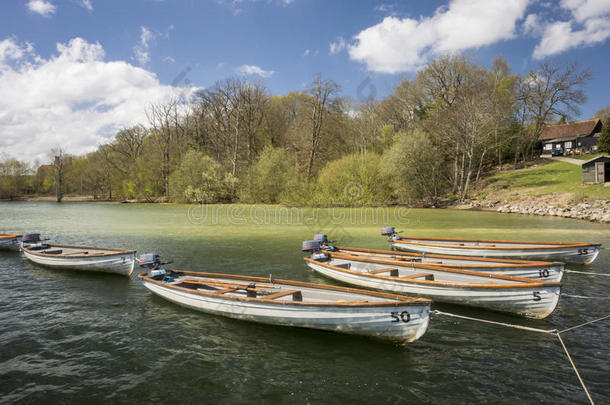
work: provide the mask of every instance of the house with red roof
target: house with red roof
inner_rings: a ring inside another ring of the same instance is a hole
[[[598,118],[589,120],[548,126],[543,129],[540,138],[542,145],[543,154],[552,154],[554,149],[557,154],[563,155],[564,154],[569,155],[575,153],[595,152],[602,128],[602,121]],[[559,151],[563,153],[557,153]]]

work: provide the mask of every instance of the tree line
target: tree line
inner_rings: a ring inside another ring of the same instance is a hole
[[[386,98],[358,100],[342,97],[340,85],[318,74],[305,90],[281,96],[272,96],[263,82],[230,77],[198,92],[188,102],[179,98],[146,107],[147,124],[120,130],[110,142],[98,146],[95,151],[81,156],[73,156],[58,147],[50,152],[51,164],[31,168],[25,163],[5,157],[0,164],[0,197],[13,198],[27,193],[56,194],[59,200],[66,194],[86,195],[101,199],[203,203],[229,202],[280,203],[295,205],[357,205],[399,203],[430,206],[449,200],[465,200],[490,168],[504,169],[516,167],[538,156],[540,134],[545,126],[578,114],[578,106],[586,100],[582,87],[591,75],[576,65],[562,66],[544,63],[525,75],[513,75],[506,60],[498,56],[489,68],[478,65],[468,55],[445,55],[431,61],[411,80],[403,80]]]

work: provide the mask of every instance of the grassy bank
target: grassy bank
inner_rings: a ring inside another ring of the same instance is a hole
[[[490,200],[510,202],[526,198],[550,196],[557,197],[558,202],[571,200],[575,202],[604,199],[610,199],[610,187],[606,187],[602,184],[592,185],[582,185],[581,168],[574,164],[558,161],[547,160],[536,166],[530,168],[500,172],[488,178],[485,185],[480,188],[475,196],[480,200]]]

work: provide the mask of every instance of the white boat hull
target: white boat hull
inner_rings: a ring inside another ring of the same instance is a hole
[[[459,255],[473,257],[505,258],[531,260],[548,261],[558,261],[581,264],[588,264],[594,261],[598,255],[600,250],[600,246],[586,247],[560,247],[533,249],[521,249],[517,248],[505,249],[499,248],[491,249],[487,249],[483,247],[469,246],[464,247],[442,246],[434,246],[412,243],[406,240],[390,241],[391,246],[396,250],[445,255]]]
[[[558,303],[560,295],[560,286],[526,288],[522,287],[488,288],[474,285],[469,287],[440,285],[419,283],[410,283],[389,277],[385,278],[373,278],[365,273],[347,272],[332,269],[315,262],[307,260],[307,264],[315,271],[330,278],[352,285],[386,291],[429,298],[435,301],[454,304],[478,307],[490,310],[513,313],[530,318],[541,319],[546,317],[552,313]]]
[[[428,326],[430,305],[383,307],[362,307],[334,306],[328,307],[301,305],[279,305],[270,303],[250,301],[237,301],[217,296],[204,295],[178,290],[142,279],[144,286],[157,295],[179,305],[206,313],[237,319],[273,325],[309,328],[349,334],[367,336],[406,343],[412,342],[420,338],[425,332]],[[408,313],[409,322],[397,321],[391,313],[400,314]]]
[[[13,237],[5,238],[0,238],[0,250],[6,250],[19,251],[21,244],[21,236],[17,236]]]
[[[114,274],[128,276],[133,272],[135,261],[135,252],[128,252],[110,256],[100,257],[76,257],[72,258],[45,256],[34,254],[24,250],[23,253],[28,260],[40,265],[51,268],[75,270],[89,272],[101,272]]]
[[[381,260],[391,262],[391,266],[396,267],[412,267],[411,259],[416,267],[418,264],[438,266],[453,269],[476,271],[502,275],[530,278],[545,281],[561,281],[564,273],[565,264],[558,262],[545,262],[523,261],[524,264],[517,264],[497,262],[495,263],[491,261],[481,263],[481,261],[470,261],[465,256],[463,259],[429,258],[424,255],[423,257],[402,257],[398,255],[391,256],[392,251],[382,255],[369,254],[363,255],[358,255],[356,251],[352,251],[357,254],[354,260],[362,258],[367,259]],[[353,253],[346,250],[347,251],[330,252],[328,253],[334,256],[338,254],[345,258]]]

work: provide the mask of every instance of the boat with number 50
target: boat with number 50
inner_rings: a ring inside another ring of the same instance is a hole
[[[156,295],[180,305],[210,314],[266,324],[316,329],[371,337],[403,343],[413,342],[421,337],[428,327],[431,300],[407,296],[287,280],[236,275],[158,269],[153,267],[147,272],[138,275],[146,288]],[[147,260],[139,259],[141,263]]]

